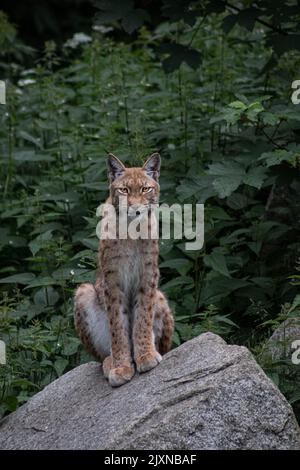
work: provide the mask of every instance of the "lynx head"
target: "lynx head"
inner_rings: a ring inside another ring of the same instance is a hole
[[[151,205],[158,204],[159,192],[159,186],[158,182],[160,170],[160,154],[154,153],[147,160],[142,167],[126,168],[120,160],[111,153],[108,157],[108,173],[110,181],[110,193],[113,205],[117,208],[126,202],[128,209],[128,216],[135,217],[147,213]]]

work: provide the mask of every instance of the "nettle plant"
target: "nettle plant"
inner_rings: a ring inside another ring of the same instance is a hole
[[[7,365],[0,368],[1,415],[13,410],[31,395],[67,370],[89,359],[83,351],[74,331],[72,315],[74,289],[77,284],[95,279],[97,240],[95,231],[97,223],[96,209],[107,197],[106,152],[114,151],[129,165],[141,164],[145,156],[159,149],[162,156],[161,187],[161,203],[205,203],[205,243],[202,251],[185,251],[185,240],[162,240],[160,244],[161,288],[167,295],[176,314],[175,346],[205,331],[212,331],[231,341],[257,348],[272,331],[269,321],[277,317],[283,304],[292,302],[299,289],[288,277],[293,274],[300,248],[299,237],[299,110],[290,100],[291,85],[299,66],[299,53],[288,52],[270,69],[271,49],[265,45],[265,33],[262,28],[247,33],[237,25],[227,36],[222,29],[222,15],[212,15],[189,26],[182,21],[161,23],[152,33],[143,26],[132,43],[117,42],[108,36],[106,28],[94,32],[88,41],[74,49],[67,47],[58,52],[53,42],[46,43],[44,54],[30,69],[12,70],[7,88],[7,107],[0,106],[0,149],[1,219],[0,238],[1,274],[0,336],[7,344]],[[201,66],[190,57],[187,64],[182,60],[175,62],[165,44],[176,41],[201,52]]]

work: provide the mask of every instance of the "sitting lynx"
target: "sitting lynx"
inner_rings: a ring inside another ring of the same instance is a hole
[[[99,249],[99,273],[95,285],[83,284],[78,287],[75,296],[75,326],[85,348],[103,363],[103,371],[112,386],[119,386],[131,380],[135,372],[135,367],[140,374],[155,367],[161,360],[161,355],[167,352],[171,346],[174,322],[172,313],[165,297],[157,288],[159,279],[158,258],[159,251],[157,239],[123,239],[116,237],[116,239],[101,239]],[[126,168],[116,156],[109,154],[108,165],[110,184],[110,196],[106,202],[118,208],[120,200],[125,198],[128,208],[128,218],[145,213],[150,225],[152,220],[150,205],[158,203],[159,187],[160,156],[155,152],[141,168]]]

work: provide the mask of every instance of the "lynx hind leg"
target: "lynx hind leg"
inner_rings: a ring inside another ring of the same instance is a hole
[[[94,286],[91,284],[81,284],[77,289],[75,295],[75,306],[74,317],[76,330],[86,350],[99,360],[103,361],[106,357],[110,355],[110,337],[109,326],[106,312],[104,306],[100,302]]]
[[[174,320],[172,312],[169,306],[166,298],[162,292],[158,290],[157,293],[155,309],[153,330],[155,343],[156,348],[161,355],[165,354],[171,349],[173,332],[174,328]]]

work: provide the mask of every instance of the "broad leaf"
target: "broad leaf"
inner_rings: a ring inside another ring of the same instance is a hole
[[[219,273],[227,277],[231,277],[226,263],[226,259],[224,255],[223,254],[216,251],[213,251],[210,255],[205,255],[203,259],[206,266],[210,267],[210,268]]]

